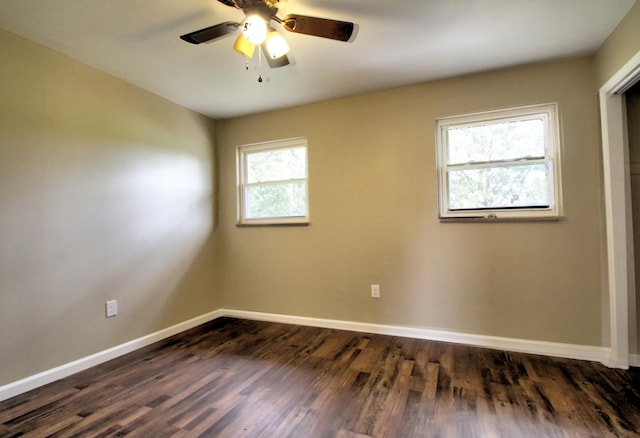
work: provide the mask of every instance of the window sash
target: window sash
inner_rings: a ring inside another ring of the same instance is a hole
[[[268,181],[267,182],[251,183],[244,184],[245,189],[247,188],[263,186],[269,186],[286,185],[296,183],[306,183],[307,179],[305,178],[298,178],[296,179],[288,179]]]
[[[530,157],[548,157],[549,153],[549,133],[548,129],[549,123],[549,117],[545,114],[527,114],[511,116],[497,117],[480,120],[477,119],[467,120],[469,116],[464,117],[464,122],[448,124],[446,127],[446,134],[443,139],[446,151],[445,154],[446,160],[444,164],[450,165],[465,164],[465,161],[454,161],[451,156],[453,148],[449,146],[451,142],[449,132],[460,130],[467,128],[481,128],[498,125],[505,125],[512,123],[539,121],[542,123],[542,136],[544,155],[521,154],[502,159],[474,160],[467,161],[466,163],[509,161],[513,161]]]
[[[289,218],[305,218],[307,214],[306,213],[307,194],[303,194],[304,210],[304,214],[275,215],[257,216],[253,216],[251,206],[249,202],[251,197],[251,189],[260,188],[277,187],[281,187],[285,188],[290,187],[295,190],[296,186],[302,185],[305,192],[306,192],[306,187],[307,179],[298,178],[296,179],[292,179],[258,183],[250,183],[244,185],[244,204],[245,220],[263,220]]]
[[[507,159],[503,160],[483,161],[479,161],[457,164],[450,164],[442,167],[448,170],[451,169],[461,170],[470,169],[482,168],[505,167],[521,165],[541,162],[543,163],[547,163],[551,162],[550,158],[542,156],[544,157],[525,157],[513,160]]]
[[[553,204],[553,193],[548,184],[552,170],[550,163],[545,160],[537,160],[510,164],[502,163],[497,166],[484,165],[480,166],[460,166],[446,170],[446,181],[448,193],[448,210],[452,212],[471,211],[532,209],[549,209]],[[532,175],[524,174],[521,178],[508,179],[509,185],[507,190],[493,192],[489,190],[485,194],[490,199],[483,199],[491,205],[483,205],[479,203],[466,207],[459,205],[464,204],[464,200],[454,199],[450,190],[452,178],[456,174],[467,175],[467,183],[479,185],[485,188],[495,181],[491,180],[493,170],[502,170],[506,172],[528,168]],[[544,172],[544,180],[548,183],[541,187],[535,184],[536,176],[539,181],[541,178],[540,171]],[[475,172],[477,179],[472,179]],[[509,201],[505,200],[510,197]]]
[[[306,146],[292,146],[290,147],[269,147],[259,148],[255,150],[248,151],[244,151],[244,157],[243,161],[244,171],[244,178],[245,184],[256,184],[281,181],[286,181],[290,179],[296,179],[294,178],[273,178],[257,179],[250,181],[252,178],[251,171],[249,167],[250,156],[272,151],[290,151],[298,149],[300,150],[304,150],[304,178],[307,179],[306,152]]]

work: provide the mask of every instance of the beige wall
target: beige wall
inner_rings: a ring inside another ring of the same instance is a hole
[[[598,118],[593,62],[588,58],[514,68],[223,121],[217,125],[220,190],[220,249],[224,254],[221,282],[226,307],[333,319],[437,328],[478,334],[601,346],[600,209]],[[438,117],[505,107],[558,101],[563,135],[562,172],[566,221],[554,223],[444,224],[438,222],[433,121]],[[235,155],[236,145],[307,135],[309,144],[310,206],[312,224],[308,227],[236,228]],[[382,299],[369,298],[369,284],[381,284]]]
[[[640,52],[640,1],[636,3],[620,23],[602,46],[596,55],[596,66],[598,85],[603,85],[627,62],[637,53]]]
[[[0,386],[152,332],[220,307],[222,298],[211,285],[216,265],[212,245],[212,190],[213,122],[132,86],[0,30],[0,257]],[[111,319],[104,318],[104,301],[118,298],[121,315]]]

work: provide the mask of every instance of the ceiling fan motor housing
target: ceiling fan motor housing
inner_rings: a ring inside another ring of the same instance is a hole
[[[275,17],[279,9],[268,6],[265,2],[259,1],[254,3],[248,7],[243,9],[246,16],[256,15],[260,16],[267,24],[274,17]]]
[[[282,0],[217,0],[220,2],[228,6],[234,7],[238,9],[242,9],[246,15],[253,14],[258,14],[266,20],[268,21],[271,17],[276,15],[278,11],[278,7],[285,2]]]

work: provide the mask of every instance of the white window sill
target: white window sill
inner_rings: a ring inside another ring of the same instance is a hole
[[[495,217],[480,216],[476,217],[440,217],[439,219],[440,223],[493,223],[516,222],[563,222],[567,220],[565,216],[540,216],[518,217]]]
[[[263,227],[305,227],[310,225],[310,222],[296,222],[268,223],[261,222],[257,223],[236,223],[236,227],[240,228]]]

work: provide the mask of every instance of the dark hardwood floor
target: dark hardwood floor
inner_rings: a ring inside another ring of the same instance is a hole
[[[110,437],[115,436],[158,437],[371,437],[613,437],[640,436],[640,370],[613,370],[596,363],[557,359],[420,340],[253,321],[221,318],[133,353],[0,403],[0,436]]]

